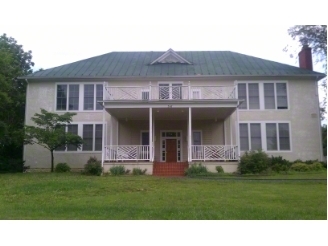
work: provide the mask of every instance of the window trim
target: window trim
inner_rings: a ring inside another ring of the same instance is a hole
[[[279,153],[283,152],[284,153],[288,153],[293,151],[292,140],[291,121],[239,121],[238,124],[238,132],[239,130],[239,124],[247,124],[248,128],[248,131],[250,131],[250,124],[253,123],[259,123],[261,127],[261,138],[262,150],[269,153]],[[276,124],[277,134],[277,150],[268,150],[267,147],[267,143],[266,138],[267,140],[266,129],[266,124],[269,123]],[[278,124],[281,123],[288,123],[289,137],[290,150],[280,150],[279,130]],[[240,134],[239,132],[238,141],[239,147],[240,149]],[[250,134],[248,137],[249,144],[249,148],[251,147],[250,138]],[[250,149],[248,150],[240,150],[240,152],[250,151]]]
[[[249,109],[249,100],[248,85],[246,85],[246,96],[248,101],[247,102],[247,109],[238,108],[239,111],[270,111],[268,110],[281,111],[290,110],[290,101],[289,86],[289,82],[286,80],[273,80],[249,81],[241,81],[243,80],[237,81],[236,79],[235,84],[237,88],[236,92],[237,94],[237,99],[238,97],[238,84],[242,84],[257,83],[259,84],[259,104],[260,108],[258,109]],[[269,83],[273,83],[274,85],[275,105],[275,109],[265,109],[264,85],[264,84]],[[286,84],[287,104],[287,109],[278,109],[277,106],[277,99],[276,84],[279,83],[284,83]]]
[[[80,112],[97,113],[102,112],[103,109],[96,109],[97,101],[97,85],[101,85],[103,88],[103,83],[95,82],[56,82],[55,85],[54,108],[54,112],[58,113],[61,112]],[[79,87],[79,109],[77,110],[70,110],[68,109],[69,105],[69,89],[67,90],[66,106],[66,110],[57,110],[57,92],[58,94],[57,86],[60,85],[67,85],[68,89],[70,84],[71,85],[78,85]],[[94,85],[94,109],[92,110],[84,110],[84,85]]]
[[[83,140],[83,125],[93,125],[93,137],[92,150],[89,150],[83,151],[83,146],[80,147],[82,148],[75,150],[77,151],[71,151],[73,150],[68,151],[67,148],[64,150],[57,150],[53,152],[62,154],[65,153],[71,154],[82,153],[102,153],[104,148],[104,146],[102,146],[102,150],[95,150],[95,135],[96,125],[102,125],[102,138],[104,137],[104,130],[106,129],[107,125],[108,124],[101,122],[103,121],[94,121],[90,122],[84,121],[82,122],[71,122],[71,125],[78,125],[78,133],[77,135],[81,137]],[[68,128],[66,125],[65,131],[67,132],[67,128]],[[103,139],[102,139],[102,143],[104,143]],[[105,138],[106,140],[106,135]]]

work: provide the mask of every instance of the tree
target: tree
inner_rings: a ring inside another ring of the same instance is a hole
[[[73,145],[77,147],[77,148],[81,148],[83,141],[81,137],[75,134],[70,133],[65,130],[66,126],[71,123],[73,116],[77,114],[68,112],[61,115],[55,113],[51,113],[41,108],[41,114],[37,113],[31,119],[38,126],[25,126],[25,136],[26,144],[37,144],[47,149],[51,152],[51,172],[55,171],[54,170],[54,157],[53,152],[58,148],[69,145]]]
[[[305,45],[305,44],[309,45],[312,49],[312,53],[315,59],[315,63],[322,63],[325,72],[327,75],[327,25],[296,25],[288,28],[288,34],[301,45]],[[321,103],[321,118],[323,121],[325,112],[326,104],[326,95],[323,100]],[[327,86],[326,79],[325,77],[320,83],[324,91],[325,96],[326,94]],[[287,51],[292,47],[287,45],[284,50]]]
[[[32,51],[25,52],[22,45],[17,44],[17,40],[4,34],[0,38],[0,116],[0,157],[3,159],[18,159],[22,160],[22,151],[24,139],[24,128],[25,108],[26,86],[26,81],[15,79],[19,76],[24,76],[32,73],[32,68],[34,64],[32,61]]]
[[[322,137],[323,151],[323,155],[326,156],[327,156],[327,126],[326,124],[322,126],[321,129]]]

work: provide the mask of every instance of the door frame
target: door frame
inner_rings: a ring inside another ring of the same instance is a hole
[[[177,141],[177,162],[182,162],[183,156],[183,143],[182,139],[183,139],[181,130],[160,130],[160,162],[166,162],[166,139],[176,139]],[[176,134],[176,136],[166,136],[166,132],[167,134],[169,132],[175,132]],[[165,155],[163,157],[163,151]],[[164,149],[163,147],[164,145]]]

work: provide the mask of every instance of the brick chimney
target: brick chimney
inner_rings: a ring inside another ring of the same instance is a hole
[[[312,54],[311,49],[308,45],[303,45],[302,49],[299,53],[298,55],[299,57],[299,67],[304,69],[313,70],[312,58]]]

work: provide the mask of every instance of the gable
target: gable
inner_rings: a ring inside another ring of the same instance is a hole
[[[158,64],[174,63],[185,64],[191,64],[191,62],[190,62],[175,52],[174,50],[170,49],[167,51],[162,55],[152,62],[151,61],[151,65]]]

